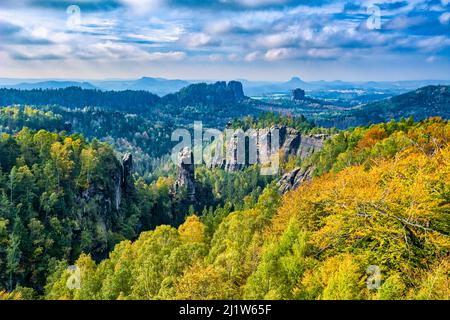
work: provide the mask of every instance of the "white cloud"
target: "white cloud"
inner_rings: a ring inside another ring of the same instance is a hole
[[[68,43],[76,38],[76,36],[67,33],[49,29],[44,27],[34,27],[30,29],[24,29],[29,33],[29,37],[38,40],[46,40],[50,43],[60,43],[58,44]]]
[[[182,60],[186,57],[186,53],[185,52],[177,51],[173,51],[169,52],[154,52],[148,53],[147,60],[152,61],[163,61],[161,60],[170,61],[178,61]]]
[[[267,48],[277,48],[287,46],[289,46],[296,42],[296,41],[298,37],[296,34],[284,32],[283,33],[279,33],[267,35],[262,37],[257,40],[257,44]]]
[[[146,57],[147,53],[133,46],[110,41],[106,41],[82,46],[76,52],[76,56],[82,59],[106,59],[110,60],[129,59],[143,59]]]
[[[220,44],[220,41],[216,40],[215,40],[209,35],[205,33],[195,33],[193,34],[187,35],[184,40],[185,43],[188,47],[193,48],[211,45],[215,46]]]
[[[258,60],[260,58],[261,54],[259,51],[256,51],[249,53],[245,56],[244,60],[248,62],[252,62]]]
[[[212,54],[208,56],[208,61],[213,62],[222,62],[224,59],[223,55],[219,54]]]
[[[22,46],[12,46],[9,48],[10,56],[11,56],[20,60],[48,60],[65,59],[71,57],[72,51],[71,46],[63,45],[52,45],[51,47],[45,46]]]
[[[147,14],[158,9],[159,8],[163,5],[165,1],[161,0],[120,0],[123,4],[127,5],[133,12],[134,13],[139,15],[146,14]]]
[[[141,28],[140,31],[142,33],[131,33],[125,34],[125,36],[132,39],[153,42],[174,42],[179,40],[184,31],[181,27],[175,26],[171,28],[164,28],[160,29],[152,28]]]
[[[344,11],[345,3],[343,2],[334,2],[336,3],[332,3],[320,6],[314,6],[300,5],[289,10],[288,12],[290,15],[294,15],[298,16],[303,15],[328,15],[341,13]]]
[[[432,63],[436,61],[436,56],[430,56],[426,58],[426,62],[428,63]]]
[[[76,51],[76,57],[83,59],[108,60],[125,60],[148,61],[161,61],[165,60],[170,61],[178,61],[183,59],[186,57],[186,53],[179,51],[157,52],[150,52],[143,50],[136,46],[109,41],[93,44],[87,46],[83,46]]]
[[[212,33],[218,34],[222,34],[227,33],[232,30],[233,26],[233,24],[228,20],[223,19],[219,21],[214,21],[208,24],[207,29]]]
[[[425,52],[431,52],[439,50],[445,47],[446,47],[450,46],[450,39],[444,36],[433,36],[435,37],[430,37],[421,39],[416,42],[416,48],[420,49]]]
[[[440,15],[439,19],[440,23],[445,25],[448,24],[449,24],[450,20],[450,12],[446,12],[441,15]]]
[[[228,60],[232,62],[236,62],[240,60],[240,56],[237,54],[233,53],[231,54],[230,54],[227,56]]]
[[[38,27],[31,30],[31,36],[32,36],[36,38],[47,39],[49,34],[48,29],[47,29],[43,27]]]
[[[431,5],[429,0],[410,0],[399,3],[395,0],[357,0],[353,6],[346,6],[347,0],[328,2],[321,5],[307,1],[269,0],[222,0],[235,6],[214,7],[205,2],[194,8],[187,6],[171,6],[169,0],[117,0],[125,6],[105,10],[99,5],[98,9],[82,9],[82,24],[75,30],[66,29],[66,12],[39,5],[20,6],[20,16],[17,8],[1,7],[0,20],[9,22],[19,27],[15,34],[7,38],[2,37],[1,48],[16,55],[17,59],[44,59],[59,58],[86,60],[79,63],[109,63],[117,66],[119,61],[131,64],[135,61],[177,61],[188,58],[185,68],[198,63],[210,64],[231,61],[243,69],[254,66],[243,62],[259,61],[255,66],[270,66],[270,63],[260,63],[262,59],[268,62],[286,60],[295,66],[295,60],[304,59],[312,62],[327,63],[319,60],[340,58],[344,65],[349,57],[369,61],[377,61],[388,56],[402,59],[412,57],[430,67],[426,62],[436,58],[434,65],[448,61],[443,49],[450,47],[449,36],[443,32],[445,28],[437,26],[427,29],[432,20],[447,26],[450,22],[450,14],[446,6],[450,0],[434,1]],[[367,31],[365,20],[367,16],[366,6],[376,4],[382,7],[383,30]],[[91,1],[102,2],[98,0],[81,0],[87,3]],[[246,10],[235,10],[238,5]],[[433,17],[440,16],[438,21]]]
[[[220,2],[224,3],[228,3],[232,2],[248,7],[253,7],[253,8],[262,6],[278,4],[283,4],[287,2],[286,0],[233,0],[220,0]]]
[[[329,48],[325,49],[317,48],[312,48],[307,51],[307,55],[313,58],[320,59],[326,59],[337,58],[342,55],[342,50],[338,48]]]
[[[274,61],[290,59],[294,58],[298,56],[298,50],[297,50],[290,48],[278,48],[276,49],[271,49],[267,51],[265,55],[265,59],[269,61]]]
[[[385,28],[394,30],[405,29],[413,27],[421,24],[425,22],[426,21],[425,17],[414,17],[400,16],[393,19],[386,23]]]
[[[267,32],[273,24],[284,19],[288,19],[283,11],[277,10],[255,10],[253,11],[247,11],[235,13],[231,16],[229,14],[221,16],[220,18],[213,17],[205,22],[205,29],[208,33],[223,34],[230,33],[234,31],[242,33],[249,33],[261,31]]]

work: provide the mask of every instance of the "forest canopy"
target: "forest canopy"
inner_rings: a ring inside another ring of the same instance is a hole
[[[317,157],[321,159],[333,159],[338,165],[330,167],[325,160],[320,170],[327,172],[281,198],[274,186],[267,186],[256,201],[223,217],[219,223],[211,225],[207,216],[190,215],[180,227],[160,226],[154,230],[142,233],[136,242],[124,241],[117,245],[107,259],[98,264],[88,255],[82,254],[75,263],[81,273],[81,290],[69,290],[65,285],[71,274],[67,269],[67,262],[61,261],[48,279],[44,296],[49,299],[401,299],[448,299],[450,293],[449,284],[450,222],[449,218],[450,162],[450,123],[437,118],[417,123],[406,120],[400,122],[376,125],[344,133],[344,142],[337,135]],[[368,285],[374,276],[372,270],[378,270],[381,276],[379,286],[374,289]]]

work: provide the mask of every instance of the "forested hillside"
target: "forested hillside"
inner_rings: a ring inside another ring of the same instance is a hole
[[[0,89],[0,132],[17,133],[25,126],[34,130],[61,131],[82,133],[89,140],[96,139],[111,144],[120,155],[127,153],[133,154],[135,171],[148,182],[156,180],[161,171],[169,171],[173,169],[164,165],[174,144],[171,140],[171,135],[174,130],[180,128],[192,129],[193,123],[200,120],[205,128],[223,128],[234,119],[245,116],[258,116],[261,112],[252,106],[245,103],[245,98],[241,83],[232,81],[209,84],[200,83],[188,86],[176,93],[160,97],[145,91],[108,91],[90,90],[74,87],[59,89],[36,89],[30,90]]]
[[[173,94],[160,97],[147,91],[103,91],[70,87],[62,89],[40,89],[24,90],[0,88],[0,106],[22,105],[31,105],[39,107],[59,106],[70,109],[98,108],[131,114],[136,114],[148,118],[158,117],[159,122],[169,120],[180,125],[191,125],[193,121],[202,120],[205,125],[212,126],[223,126],[234,118],[246,115],[255,115],[259,113],[257,109],[245,103],[246,98],[243,91],[242,84],[238,82],[232,81],[228,83],[220,82],[212,84],[203,83],[190,85]]]
[[[353,111],[350,116],[354,116],[358,118],[363,118],[360,121],[368,120],[374,123],[387,121],[390,119],[395,119],[412,117],[416,120],[422,120],[426,118],[431,114],[445,118],[450,117],[450,111],[448,107],[450,103],[450,86],[428,86],[385,100],[365,105],[360,108]]]
[[[336,317],[340,308],[317,300],[450,300],[450,0],[319,0],[15,0],[0,0],[0,313],[4,318],[9,304],[16,319],[22,310],[38,315],[38,305],[54,300],[88,300],[82,304],[97,304],[101,300],[135,300],[131,311],[123,303],[111,302],[98,312],[131,315],[138,300],[143,300],[145,317],[176,319],[253,318],[281,318],[280,313],[294,314],[293,319],[305,317],[309,305],[314,317],[331,310]],[[360,304],[365,313],[387,313],[365,302]],[[66,308],[69,314],[89,315],[84,308]],[[347,303],[340,303],[347,314],[361,315]],[[415,313],[413,304],[407,304],[402,315]],[[22,307],[25,300],[33,300],[33,308]],[[431,304],[420,309],[435,311]],[[53,312],[62,319],[66,314]]]
[[[48,104],[54,90],[36,90],[32,94],[9,90],[5,97],[36,95],[45,101],[33,106],[21,105],[0,108],[0,299],[351,299],[444,299],[449,297],[449,225],[450,123],[437,117],[416,123],[412,118],[344,130],[318,128],[310,119],[256,110],[243,94],[239,83],[221,83],[194,85],[169,96],[147,100],[144,96],[98,92],[73,88],[60,90],[54,103],[66,102],[65,106]],[[261,176],[260,165],[244,166],[233,171],[221,166],[197,166],[194,173],[195,197],[191,200],[184,189],[177,190],[177,166],[169,163],[168,154],[172,148],[171,133],[175,128],[188,127],[197,119],[204,119],[204,127],[264,130],[276,126],[284,128],[287,154],[282,157],[280,175]],[[284,194],[277,183],[283,174],[294,169],[306,174],[299,188]],[[437,91],[425,88],[420,104],[433,104],[427,110],[437,111],[436,97],[445,91]],[[81,272],[81,289],[71,290],[67,285],[74,262]],[[412,98],[399,97],[383,110],[405,110],[404,100],[415,100],[415,92]],[[373,289],[366,287],[374,269],[381,272],[381,287]],[[128,106],[88,105],[83,103],[111,103],[109,93]],[[312,149],[303,157],[297,152],[301,143]],[[315,134],[321,137],[317,146],[307,137]],[[141,106],[129,99],[144,97]]]
[[[73,259],[83,252],[89,252],[95,259],[102,259],[118,240],[134,238],[139,231],[139,223],[142,216],[137,204],[138,196],[135,189],[130,187],[130,177],[124,176],[121,163],[117,160],[111,146],[94,141],[90,144],[81,136],[52,133],[44,131],[34,132],[24,128],[15,137],[3,133],[0,138],[0,241],[2,245],[0,249],[0,287],[11,289],[18,284],[41,289],[49,267],[55,259]]]
[[[197,170],[197,191],[199,199],[196,203],[186,202],[182,194],[174,195],[171,191],[174,181],[174,176],[161,176],[149,185],[140,177],[132,175],[132,164],[130,158],[119,161],[110,145],[93,140],[90,144],[83,136],[77,134],[53,133],[42,130],[36,132],[26,128],[14,135],[2,134],[0,140],[0,290],[26,287],[33,288],[35,293],[42,293],[46,278],[58,260],[74,261],[83,251],[97,261],[104,259],[117,243],[126,239],[135,239],[141,231],[150,230],[161,224],[178,226],[189,212],[203,212],[214,223],[232,211],[243,207],[257,198],[270,179],[260,176],[258,167],[251,167],[235,174],[226,172],[220,168]]]
[[[168,155],[172,147],[171,134],[175,128],[172,120],[159,116],[150,114],[142,115],[130,114],[117,111],[106,110],[102,108],[87,107],[80,109],[74,109],[57,106],[43,106],[39,107],[21,106],[0,108],[0,132],[14,134],[26,127],[36,131],[42,129],[52,132],[66,131],[68,133],[75,132],[80,133],[89,140],[96,139],[108,143],[113,146],[115,151],[122,155],[129,152],[133,155],[135,171],[148,180],[155,179],[155,173],[164,157]]]
[[[398,120],[405,118],[413,117],[417,121],[423,120],[431,116],[438,116],[447,119],[450,117],[450,111],[449,107],[450,101],[450,86],[439,85],[441,86],[428,86],[403,94],[387,99],[362,105],[349,110],[337,111],[332,111],[327,114],[323,112],[317,119],[318,124],[325,126],[335,126],[341,128],[346,128],[352,126],[363,126],[369,123],[379,123],[388,121],[392,119]]]
[[[129,112],[143,112],[150,107],[154,106],[160,102],[160,98],[157,96],[145,91],[112,91],[104,92],[99,90],[85,89],[77,87],[69,87],[61,89],[35,89],[29,90],[7,89],[0,89],[0,105],[4,106],[16,104],[41,105],[56,105],[74,108],[82,108],[88,106],[93,106]]]
[[[122,241],[110,254],[108,259],[96,264],[88,254],[81,254],[76,263],[81,272],[81,289],[68,290],[66,283],[70,275],[65,261],[60,262],[48,280],[45,291],[46,299],[339,299],[448,299],[450,292],[449,285],[450,221],[449,216],[450,192],[450,123],[436,118],[417,123],[411,121],[393,122],[358,129],[335,136],[320,153],[313,156],[318,161],[316,178],[281,198],[273,186],[266,187],[257,202],[250,202],[239,210],[221,217],[219,221],[207,214],[203,216],[190,215],[180,227],[160,226],[153,231],[142,233],[136,242]],[[365,282],[370,281],[374,270],[382,272],[380,286],[374,289]]]

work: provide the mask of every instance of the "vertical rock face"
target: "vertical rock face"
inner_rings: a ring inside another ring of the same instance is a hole
[[[126,193],[132,190],[133,186],[132,176],[133,162],[131,153],[127,153],[123,156],[122,161],[122,184],[124,192]]]
[[[292,155],[296,155],[296,154],[300,147],[302,140],[302,136],[303,135],[299,134],[296,130],[290,128],[283,130],[286,132],[284,135],[280,135],[280,143],[282,143],[280,150],[284,161],[285,161]]]
[[[313,176],[314,168],[312,167],[308,167],[306,168],[297,168],[292,171],[285,174],[277,183],[278,189],[280,194],[284,194],[289,191],[297,189],[303,183],[311,180]]]
[[[319,151],[323,148],[325,141],[330,138],[330,135],[326,134],[303,135],[289,129],[281,149],[285,161],[290,155],[294,155],[302,159],[308,158],[313,154]],[[302,184],[312,179],[315,167],[311,166],[304,168],[297,168],[292,171],[287,173],[278,181],[277,185],[281,194],[283,194],[291,190],[295,190]]]
[[[245,154],[242,149],[239,148],[239,144],[241,143],[240,138],[238,134],[234,134],[229,140],[227,144],[226,151],[226,157],[225,170],[230,171],[237,171],[243,168],[244,163],[245,159]]]
[[[120,205],[124,194],[131,193],[133,189],[133,182],[132,173],[133,165],[132,154],[126,153],[123,157],[118,169],[112,178],[114,182],[114,205],[116,210],[119,210]]]
[[[247,151],[247,160],[255,160],[250,162],[252,164],[268,164],[270,157],[276,149],[276,145],[278,142],[281,157],[285,161],[291,156],[296,156],[304,159],[310,156],[314,153],[322,149],[325,142],[330,136],[325,134],[316,134],[312,135],[302,134],[295,129],[283,127],[274,127],[267,129],[257,129],[246,133],[249,143],[247,146],[242,139],[246,139],[244,135],[235,134],[227,141],[226,148],[226,158],[224,168],[228,171],[237,171],[242,169],[246,165],[245,161]],[[275,137],[278,133],[278,139]]]
[[[309,157],[313,154],[321,150],[326,140],[328,140],[331,136],[327,134],[303,134],[294,129],[290,128],[280,128],[280,151],[284,161],[288,160],[289,156],[295,156],[301,159],[304,159]],[[285,134],[281,134],[281,133],[285,132]]]
[[[228,83],[228,87],[233,93],[236,101],[240,101],[244,99],[245,97],[242,83],[237,81],[231,81]]]
[[[257,163],[266,163],[270,160],[271,142],[271,137],[272,133],[270,129],[259,129],[257,132],[257,148],[256,155]]]
[[[323,148],[325,141],[329,139],[331,135],[325,134],[317,134],[313,135],[303,135],[301,136],[301,140],[299,146],[297,150],[297,156],[303,159],[308,157],[314,153],[321,150]]]
[[[178,162],[178,175],[174,185],[174,192],[177,193],[182,189],[185,189],[187,194],[187,198],[192,201],[195,201],[195,169],[193,153],[190,149],[186,147],[179,153]]]
[[[118,211],[122,200],[122,187],[123,189],[122,177],[123,173],[121,172],[124,170],[122,170],[116,174],[115,175],[113,178],[114,182],[114,201],[115,209]]]

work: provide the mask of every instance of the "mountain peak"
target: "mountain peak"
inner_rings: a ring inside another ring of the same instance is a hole
[[[293,77],[288,81],[291,82],[302,82],[302,83],[304,82],[301,78],[297,77]]]

